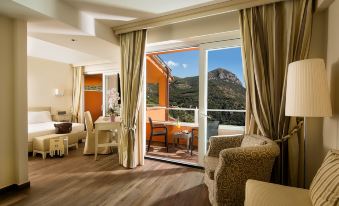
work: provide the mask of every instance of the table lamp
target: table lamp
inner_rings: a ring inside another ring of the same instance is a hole
[[[306,117],[327,117],[332,115],[332,110],[331,105],[330,94],[328,86],[326,73],[324,61],[321,59],[308,59],[290,63],[288,69],[287,80],[285,114],[287,116],[304,117],[304,128],[305,126],[304,135],[304,187],[306,184],[306,122]]]

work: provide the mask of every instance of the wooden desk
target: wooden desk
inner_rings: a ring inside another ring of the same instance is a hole
[[[98,144],[98,141],[99,131],[107,130],[112,131],[117,130],[118,139],[119,141],[121,130],[121,122],[120,118],[117,117],[115,121],[116,122],[111,122],[110,117],[103,117],[101,116],[94,122],[95,126],[95,161],[97,158],[97,153],[98,147],[105,147],[114,146],[118,146],[118,140],[117,142],[113,142],[107,143]]]

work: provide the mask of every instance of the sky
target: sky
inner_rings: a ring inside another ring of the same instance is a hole
[[[178,52],[163,54],[158,55],[172,70],[172,75],[180,77],[199,76],[199,50],[192,50],[190,51]],[[239,79],[244,86],[243,72],[242,74],[242,68],[241,47],[231,48],[216,50],[212,50],[208,51],[208,72],[217,68],[223,68],[228,70],[235,74]]]

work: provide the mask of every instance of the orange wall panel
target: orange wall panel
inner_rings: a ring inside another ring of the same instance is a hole
[[[96,91],[85,91],[84,94],[84,102],[85,111],[90,111],[92,116],[93,121],[95,121],[98,117],[102,115],[102,109],[101,111],[102,105],[102,92]],[[102,87],[102,76],[101,74],[99,75],[85,75],[84,82],[85,86],[90,86],[101,85]]]
[[[166,74],[161,71],[161,68],[158,67],[156,63],[151,60],[150,57],[147,57],[146,65],[147,71],[146,82],[149,83],[158,83],[159,85],[159,106],[167,106],[167,86],[168,88],[167,82],[167,78]]]

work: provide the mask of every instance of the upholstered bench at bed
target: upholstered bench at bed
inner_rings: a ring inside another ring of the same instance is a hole
[[[48,135],[47,135],[36,137],[33,138],[33,156],[35,156],[37,152],[38,153],[42,154],[44,160],[46,157],[46,156],[50,151],[49,144],[50,146],[50,139],[57,138],[61,138],[65,140],[64,142],[66,151],[65,150],[65,154],[68,154],[68,148],[71,147],[75,146],[77,150],[78,146],[78,138],[74,137],[75,136],[70,136],[67,134],[50,134]]]

